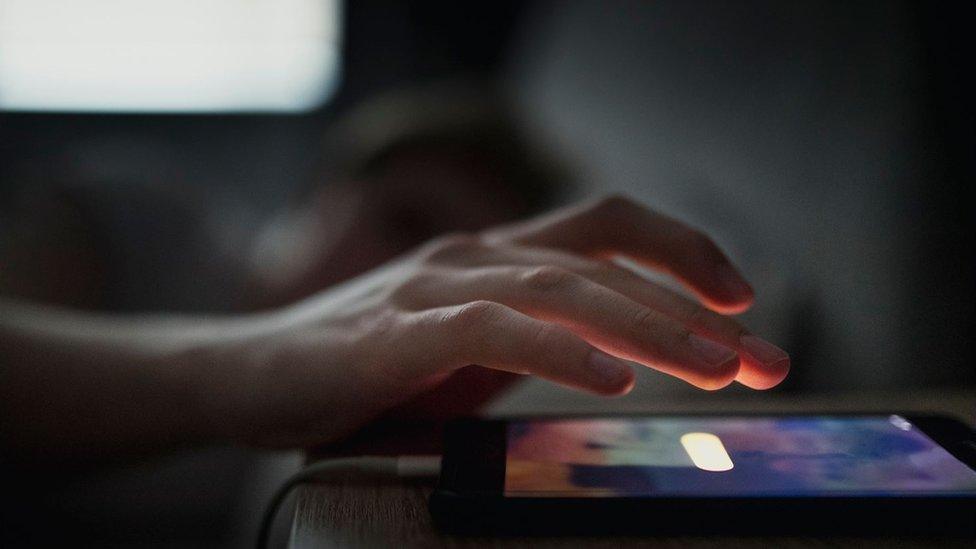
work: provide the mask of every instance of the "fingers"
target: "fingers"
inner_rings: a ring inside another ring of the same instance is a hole
[[[533,318],[497,303],[485,301],[476,301],[462,305],[425,310],[412,316],[407,340],[400,351],[412,355],[414,367],[427,370],[431,373],[457,369],[472,364],[522,374],[531,374],[571,387],[605,395],[618,395],[628,393],[634,384],[634,374],[626,363],[592,346],[561,326]]]
[[[735,350],[740,358],[740,367],[735,380],[753,389],[767,389],[775,386],[784,380],[790,370],[790,357],[785,351],[751,333],[736,320],[708,309],[698,303],[667,288],[644,279],[624,269],[611,266],[589,272],[587,276],[639,302],[655,308],[694,332]]]
[[[659,311],[696,333],[735,350],[741,359],[736,381],[755,389],[768,389],[780,383],[788,374],[790,367],[790,357],[776,346],[753,335],[735,319],[719,314],[676,292],[647,280],[628,270],[608,262],[591,260],[555,250],[514,246],[486,247],[465,257],[466,266],[499,265],[517,265],[528,267],[545,265],[556,266],[572,271],[625,296],[636,302]]]
[[[669,273],[689,287],[710,307],[721,312],[741,312],[752,304],[753,290],[714,242],[702,233],[666,216],[652,211],[626,198],[611,197],[602,200],[560,210],[532,220],[490,231],[486,236],[491,242],[504,241],[533,246],[555,248],[594,257],[626,256],[640,263]]]
[[[502,304],[539,320],[560,324],[607,353],[634,361],[683,379],[701,388],[716,389],[726,386],[734,380],[739,368],[739,359],[732,349],[693,333],[671,318],[587,278],[562,268],[550,266],[535,267],[495,266],[427,276],[426,288],[416,287],[409,294],[416,296],[406,305],[423,308],[483,299]]]

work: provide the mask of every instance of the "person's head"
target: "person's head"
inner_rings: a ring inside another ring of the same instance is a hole
[[[278,239],[271,247],[291,247],[288,264],[303,271],[302,295],[368,270],[440,234],[459,231],[470,232],[545,210],[569,182],[565,171],[528,137],[509,102],[493,85],[475,81],[445,83],[395,91],[375,98],[352,110],[325,134],[319,170],[297,206],[302,235],[296,239],[295,230],[286,231],[288,239]],[[295,280],[293,276],[281,276],[282,262],[276,262],[276,278]]]
[[[349,113],[325,136],[322,166],[315,184],[321,197],[337,192],[355,192],[385,203],[384,218],[394,223],[392,237],[421,241],[449,230],[475,230],[487,225],[536,213],[551,205],[554,197],[568,182],[563,169],[528,136],[511,103],[497,87],[482,81],[452,81],[391,92],[374,98]]]

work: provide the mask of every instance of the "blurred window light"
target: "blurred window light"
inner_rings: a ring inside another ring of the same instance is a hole
[[[320,106],[333,92],[339,79],[340,21],[340,0],[0,0],[0,109],[36,111],[223,112],[301,112]]]

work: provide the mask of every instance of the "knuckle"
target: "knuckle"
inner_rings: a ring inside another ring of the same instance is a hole
[[[698,304],[689,304],[686,310],[680,315],[684,322],[690,326],[700,326],[708,323],[711,319],[710,311]]]
[[[728,336],[730,341],[738,342],[742,337],[750,334],[749,330],[737,322],[729,318],[713,312],[709,312],[716,317],[715,322],[719,327],[719,331],[726,333]]]
[[[521,275],[521,279],[524,285],[532,290],[541,291],[551,291],[565,287],[573,282],[576,276],[572,273],[562,268],[551,266],[542,266],[529,269]]]
[[[633,316],[630,322],[631,335],[636,339],[642,341],[657,353],[663,356],[670,354],[671,350],[677,346],[686,345],[693,332],[685,325],[651,308],[641,307],[639,311]]]
[[[685,247],[695,250],[700,250],[705,248],[710,244],[710,240],[701,230],[689,228],[681,234],[681,240]]]
[[[627,214],[633,211],[638,206],[635,202],[627,196],[619,194],[610,194],[600,198],[594,203],[592,210],[597,213],[612,216]]]
[[[480,241],[478,237],[474,235],[466,233],[451,233],[437,238],[425,245],[421,255],[423,259],[429,262],[434,262],[452,259],[467,254],[479,246]]]
[[[536,348],[546,349],[549,348],[558,348],[558,343],[563,339],[561,333],[555,326],[548,324],[542,324],[537,327],[533,336],[532,340]]]
[[[681,322],[692,328],[718,333],[732,341],[737,341],[741,337],[749,333],[747,329],[734,320],[693,302],[689,302],[686,304],[682,304],[676,316]]]
[[[484,300],[478,300],[459,306],[445,319],[448,324],[457,325],[463,328],[479,325],[489,322],[499,314],[501,306],[496,303]]]
[[[638,336],[646,336],[646,334],[658,331],[660,327],[660,315],[652,309],[645,307],[640,307],[637,312],[633,315],[629,325],[632,333]]]
[[[584,362],[588,353],[588,347],[563,327],[552,324],[544,323],[537,327],[532,337],[533,359],[556,359],[560,363],[567,365]]]
[[[584,211],[584,216],[589,224],[596,230],[601,231],[613,230],[621,225],[631,225],[637,222],[640,218],[644,208],[632,199],[622,195],[612,194],[599,199],[591,204],[590,208]]]

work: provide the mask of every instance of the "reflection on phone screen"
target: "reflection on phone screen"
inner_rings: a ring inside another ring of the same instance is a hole
[[[801,416],[783,417],[548,419],[510,422],[507,428],[507,453],[504,493],[509,497],[730,496],[897,495],[910,494],[970,495],[976,491],[976,474],[902,416],[828,417]]]

